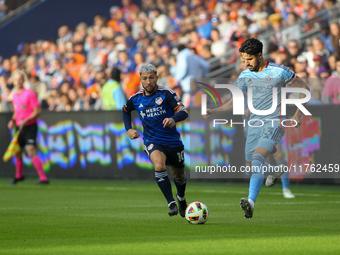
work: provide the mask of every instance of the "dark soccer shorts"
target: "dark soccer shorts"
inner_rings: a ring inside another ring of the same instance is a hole
[[[183,145],[178,147],[171,147],[154,143],[148,143],[144,145],[144,150],[149,157],[153,151],[158,150],[164,153],[166,157],[166,165],[170,165],[175,167],[178,168],[182,168],[185,166],[184,161],[184,147]]]
[[[32,145],[36,146],[37,131],[38,129],[37,123],[33,123],[33,124],[23,127],[22,131],[20,133],[18,138],[18,142],[21,148],[22,148],[26,145]]]

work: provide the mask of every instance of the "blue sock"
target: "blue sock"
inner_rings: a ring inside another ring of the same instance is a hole
[[[265,158],[260,154],[254,154],[252,157],[252,175],[250,181],[248,198],[256,202],[257,197],[259,193],[263,182],[264,176],[262,172],[262,166],[265,162]]]
[[[181,198],[183,198],[185,196],[186,182],[186,175],[184,172],[184,177],[182,181],[177,181],[179,180],[174,179],[174,182],[176,186],[177,190],[177,195]]]
[[[285,188],[289,189],[289,183],[290,185],[289,179],[289,175],[288,171],[284,173],[281,177],[282,187]],[[288,161],[284,160],[281,162],[277,162],[278,165],[285,164],[283,165],[287,166],[287,162]]]
[[[170,203],[175,201],[172,194],[171,184],[167,174],[167,171],[165,170],[161,171],[155,171],[155,177],[158,185],[166,199],[169,205]]]

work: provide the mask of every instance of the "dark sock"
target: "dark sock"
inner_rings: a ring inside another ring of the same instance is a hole
[[[176,186],[177,190],[177,195],[181,198],[183,198],[185,196],[186,182],[186,175],[184,172],[184,176],[183,180],[179,181],[179,180],[174,179],[174,182]]]
[[[156,181],[158,185],[166,199],[168,203],[168,205],[173,202],[175,201],[172,194],[171,184],[167,174],[167,171],[165,170],[161,171],[155,171],[155,175]]]

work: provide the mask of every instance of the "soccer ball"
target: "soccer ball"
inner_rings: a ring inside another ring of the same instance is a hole
[[[208,220],[209,212],[209,211],[206,205],[200,202],[193,202],[188,205],[185,212],[185,217],[190,224],[203,224]]]

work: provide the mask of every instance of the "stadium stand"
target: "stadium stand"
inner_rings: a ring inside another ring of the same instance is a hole
[[[34,89],[45,111],[103,110],[102,97],[102,88],[109,79],[113,68],[118,68],[121,72],[121,85],[127,97],[139,90],[138,71],[142,63],[151,63],[161,70],[161,85],[174,89],[182,96],[186,106],[190,106],[190,94],[181,83],[186,77],[180,80],[175,79],[180,76],[177,61],[177,57],[183,45],[191,50],[191,54],[195,54],[210,65],[209,72],[205,77],[214,78],[236,78],[240,71],[240,60],[238,49],[242,42],[249,38],[255,37],[263,42],[265,57],[278,64],[284,64],[292,69],[310,85],[313,95],[313,104],[339,104],[340,68],[336,66],[339,59],[340,19],[340,4],[334,0],[286,0],[282,1],[268,0],[220,0],[212,0],[204,1],[190,0],[170,1],[142,0],[140,7],[128,0],[122,0],[122,7],[114,6],[107,10],[110,15],[109,21],[102,15],[95,15],[92,25],[80,21],[76,27],[62,26],[56,32],[57,40],[42,40],[20,43],[10,58],[1,58],[0,65],[1,106],[0,111],[5,112],[12,111],[13,84],[11,80],[12,72],[17,69],[23,70],[26,74],[25,86]],[[0,1],[0,14],[4,20],[10,16],[10,9],[18,7],[8,5],[6,1]],[[198,70],[192,77],[200,77],[202,73]],[[18,5],[31,2],[22,0]]]

